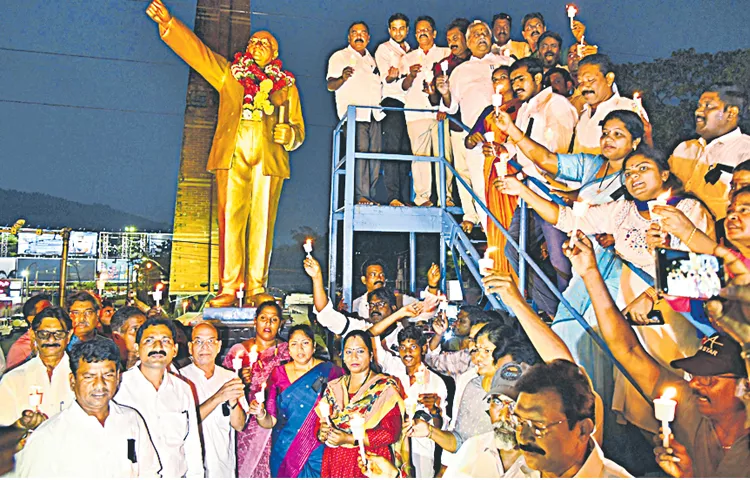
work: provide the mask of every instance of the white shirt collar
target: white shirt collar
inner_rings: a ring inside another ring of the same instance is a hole
[[[605,466],[604,464],[605,458],[602,451],[595,440],[591,439],[590,442],[590,452],[587,458],[579,470],[573,478],[599,478],[604,476]]]
[[[347,48],[348,52],[357,56],[357,58],[361,57],[364,58],[368,56],[369,56],[369,52],[366,48],[365,50],[365,54],[363,55],[356,51],[351,45],[347,45]]]
[[[401,51],[405,53],[408,53],[411,49],[409,43],[405,41],[404,43],[406,47],[405,51],[399,43],[394,40],[392,39],[394,38],[389,38],[388,42],[392,47]]]
[[[699,141],[702,145],[708,149],[716,145],[724,143],[730,141],[735,138],[739,138],[742,134],[740,127],[738,127],[733,130],[721,136],[714,139],[710,142],[706,143],[705,139],[701,137]]]
[[[621,97],[616,87],[616,84],[613,83],[612,87],[613,95],[606,100],[600,103],[597,107],[597,112],[603,106],[617,101]],[[585,103],[583,107],[584,112],[590,111],[592,105]]]

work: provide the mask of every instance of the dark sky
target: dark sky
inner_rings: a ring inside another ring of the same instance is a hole
[[[0,22],[0,159],[0,188],[43,192],[86,203],[104,203],[125,211],[171,223],[179,162],[188,67],[159,40],[156,26],[144,13],[147,0],[4,0]],[[571,41],[564,3],[535,0],[520,2],[423,0],[419,2],[384,0],[372,1],[252,0],[252,29],[268,29],[278,37],[284,66],[297,76],[308,133],[306,143],[292,155],[292,178],[284,185],[277,229],[279,241],[288,242],[290,230],[306,224],[321,233],[326,232],[329,200],[331,130],[336,120],[332,95],[325,88],[325,73],[328,56],[345,45],[347,25],[362,18],[371,26],[371,52],[387,38],[386,21],[390,14],[400,10],[413,19],[420,14],[431,14],[437,22],[439,44],[444,45],[444,26],[456,16],[489,20],[500,6],[515,19],[513,37],[520,40],[520,18],[529,11],[542,11],[550,29],[562,33],[567,46]],[[745,33],[750,22],[748,2],[687,0],[669,1],[577,1],[581,13],[578,18],[588,26],[586,38],[618,62],[638,62],[663,57],[680,48],[695,48],[699,53],[750,48],[750,39]],[[196,0],[166,0],[173,13],[191,26],[194,20]]]

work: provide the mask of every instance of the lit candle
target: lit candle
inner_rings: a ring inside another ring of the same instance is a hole
[[[485,250],[484,255],[479,261],[479,265],[480,273],[484,276],[490,274],[494,268],[494,259],[490,257],[490,254],[496,250],[496,247],[490,247]]]
[[[285,105],[283,104],[279,106],[278,117],[278,123],[280,124],[284,124],[285,122]]]
[[[306,253],[307,258],[312,258],[311,254],[313,250],[312,239],[308,238],[305,242],[303,246],[304,250]]]
[[[39,408],[42,402],[43,394],[42,388],[38,386],[30,386],[29,401],[29,405],[32,410],[39,412]]]
[[[242,308],[243,306],[244,292],[244,288],[245,284],[241,282],[239,289],[236,293],[236,297],[238,298],[239,307]]]
[[[673,399],[676,395],[676,389],[673,387],[667,387],[664,391],[661,397],[654,399],[655,416],[657,420],[661,421],[662,425],[663,441],[663,448],[669,448],[669,436],[671,433],[670,422],[674,421],[677,402]]]
[[[503,103],[503,97],[499,90],[499,86],[498,86],[495,91],[496,92],[491,95],[492,104],[494,108],[496,116],[499,115],[500,109]]]
[[[363,464],[367,465],[367,461],[364,442],[365,436],[365,428],[364,426],[365,422],[364,418],[360,415],[356,414],[352,414],[350,420],[350,425],[354,439],[358,442],[359,447],[359,451]]]
[[[326,423],[330,425],[330,418],[331,410],[330,405],[324,398],[319,401],[318,407],[321,417]]]
[[[654,220],[658,220],[662,217],[656,213],[652,210],[656,206],[666,206],[668,201],[671,196],[671,188],[658,196],[655,200],[651,200],[647,202],[648,207],[651,219]]]
[[[572,3],[566,5],[567,16],[569,17],[570,21],[570,27],[572,31],[573,27],[574,18],[578,12],[578,11],[577,7],[573,4]]]
[[[414,394],[407,397],[404,402],[405,406],[406,412],[409,418],[413,420],[417,409],[418,401],[414,398]]]
[[[447,75],[448,67],[449,69],[449,64],[447,60],[443,60],[440,64],[441,69],[444,75]]]
[[[576,46],[577,48],[577,55],[579,58],[583,57],[583,48],[585,45],[584,40],[585,36],[583,35],[582,35],[580,43]]]
[[[232,360],[232,367],[235,371],[236,374],[240,374],[239,373],[243,366],[243,357],[244,349],[237,352]]]
[[[495,134],[493,131],[489,131],[484,134],[485,141],[491,145],[492,149],[492,153],[493,157],[496,156],[495,148],[494,144],[495,138]]]
[[[158,283],[155,287],[155,291],[152,293],[153,297],[156,307],[159,307],[161,301],[163,297],[163,293],[162,291],[163,287],[163,283]]]
[[[262,405],[264,403],[265,399],[265,390],[267,385],[264,381],[261,386],[261,388],[254,396],[256,402]]]
[[[577,238],[578,224],[579,219],[585,216],[590,206],[589,203],[585,201],[578,201],[574,202],[573,207],[574,225],[573,230],[571,234],[571,239],[569,243],[569,248],[573,248],[575,246]]]
[[[254,363],[256,363],[258,359],[257,345],[253,345],[250,350],[249,355],[250,367],[252,367]]]
[[[498,178],[505,178],[508,174],[508,163],[509,157],[507,153],[504,152],[499,155],[499,161],[495,163],[495,167]]]

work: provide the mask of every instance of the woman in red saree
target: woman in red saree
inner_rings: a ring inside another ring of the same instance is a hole
[[[261,390],[263,383],[267,382],[274,369],[290,360],[288,344],[277,337],[282,317],[281,309],[273,300],[259,304],[256,313],[256,336],[232,347],[224,359],[223,367],[233,369],[233,359],[237,357],[242,358],[241,378],[249,390],[249,399],[253,399],[255,394]],[[243,430],[237,433],[237,474],[239,478],[270,478],[271,430],[262,428],[252,417]],[[249,352],[256,351],[259,359],[251,364]]]
[[[345,336],[343,357],[348,374],[329,383],[323,397],[330,406],[330,417],[323,418],[319,404],[316,410],[320,418],[319,423],[318,439],[325,444],[321,474],[322,478],[365,478],[358,465],[359,449],[355,442],[350,423],[355,416],[364,417],[365,438],[364,443],[366,452],[381,456],[401,467],[401,429],[404,407],[400,386],[394,378],[380,373],[376,365],[372,348],[372,335],[356,329]]]
[[[492,184],[497,177],[496,164],[500,162],[498,155],[504,150],[502,146],[508,136],[496,126],[494,120],[494,106],[488,106],[480,115],[465,141],[466,149],[474,149],[477,145],[485,143],[485,133],[493,131],[495,138],[493,143],[495,155],[485,155],[484,169],[485,185],[485,192],[475,192],[479,195],[484,194],[484,201],[490,211],[506,229],[510,226],[515,209],[518,201],[518,197],[500,193]],[[503,96],[503,102],[500,109],[508,113],[514,121],[522,102],[514,96],[510,83],[510,68],[506,66],[500,66],[493,72],[492,77],[494,91]],[[494,261],[495,269],[515,276],[515,272],[511,267],[504,254],[506,241],[504,235],[491,219],[488,219],[486,235],[487,239],[487,248],[492,249],[489,255]],[[514,174],[516,170],[508,166],[508,174]]]

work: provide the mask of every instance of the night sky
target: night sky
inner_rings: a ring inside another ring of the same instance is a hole
[[[0,187],[50,194],[81,202],[108,204],[120,210],[171,223],[178,171],[188,67],[159,40],[156,26],[145,14],[146,0],[4,0],[0,18],[0,157],[2,161]],[[325,70],[330,53],[346,46],[346,28],[352,21],[363,19],[371,26],[370,51],[387,38],[386,21],[392,12],[401,11],[414,20],[420,14],[432,14],[438,25],[438,45],[445,45],[444,26],[455,16],[488,20],[500,9],[514,16],[513,38],[520,40],[520,20],[525,12],[542,11],[549,29],[562,33],[567,47],[572,40],[564,7],[565,3],[534,0],[513,3],[508,9],[505,2],[428,0],[418,2],[368,1],[252,0],[252,29],[268,29],[278,37],[283,64],[298,77],[307,129],[306,143],[291,156],[292,178],[284,185],[277,227],[278,242],[288,242],[290,230],[306,225],[323,234],[328,226],[331,132],[336,120],[333,97],[325,88]],[[580,19],[587,25],[586,38],[618,62],[639,62],[664,57],[679,48],[695,48],[699,53],[750,48],[750,38],[745,34],[750,18],[747,2],[685,0],[668,2],[579,1]],[[196,0],[166,0],[167,7],[186,24],[193,25]]]

